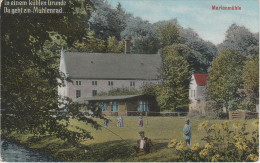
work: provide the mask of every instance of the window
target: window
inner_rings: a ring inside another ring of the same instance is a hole
[[[92,96],[97,96],[97,90],[92,90]]]
[[[194,91],[194,98],[195,96],[195,89]]]
[[[81,85],[81,81],[76,81],[76,85]]]
[[[118,112],[118,102],[114,101],[112,102],[111,103],[111,112]]]
[[[102,110],[102,112],[107,112],[107,103],[103,102],[99,102],[98,104],[99,106]]]
[[[111,86],[113,86],[113,81],[108,81],[108,85]]]
[[[76,90],[76,98],[82,97],[81,96],[81,91],[80,90]]]
[[[149,112],[149,110],[148,101],[139,101],[138,106],[138,111],[141,112]]]
[[[133,81],[130,82],[130,87],[135,87],[135,82]]]
[[[95,86],[97,85],[97,81],[92,81],[92,85],[96,85]]]

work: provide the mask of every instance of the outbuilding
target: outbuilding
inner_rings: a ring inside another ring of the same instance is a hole
[[[103,115],[112,116],[129,116],[150,115],[158,115],[160,114],[160,110],[156,101],[155,97],[151,95],[147,95],[143,94],[144,95],[133,95],[113,96],[97,96],[85,98],[88,103],[96,104],[102,109],[102,113]]]

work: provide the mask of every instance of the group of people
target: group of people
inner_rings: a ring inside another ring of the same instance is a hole
[[[141,131],[139,132],[140,138],[137,142],[137,146],[135,148],[135,153],[131,155],[134,156],[138,156],[142,155],[146,153],[150,153],[153,152],[154,148],[152,141],[147,137],[145,136],[145,132],[143,131]],[[185,124],[183,129],[185,140],[187,146],[190,146],[191,142],[192,129],[190,123],[190,119],[186,120],[186,124]],[[122,127],[124,127],[123,117],[121,116],[120,115],[117,119],[117,126],[121,128]],[[139,119],[138,127],[143,127],[143,116],[140,116]],[[109,120],[106,118],[104,118],[104,127],[108,127]]]
[[[119,116],[117,119],[117,127],[121,128],[124,127],[124,120],[122,116]],[[139,118],[138,127],[143,127],[143,116],[140,116]],[[107,129],[109,122],[110,121],[106,118],[104,118],[104,127],[106,127]]]

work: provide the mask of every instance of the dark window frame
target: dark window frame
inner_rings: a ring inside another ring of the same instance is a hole
[[[92,86],[97,86],[97,81],[92,81]]]
[[[92,90],[92,96],[97,96],[97,90]]]
[[[113,81],[108,81],[108,86],[113,86]]]
[[[138,112],[149,112],[150,110],[149,106],[149,102],[146,100],[142,100],[138,101]]]
[[[130,81],[130,87],[135,87],[135,81]]]
[[[112,101],[111,103],[110,101],[111,112],[119,112],[119,106],[117,105],[119,105],[117,101]],[[115,109],[115,110],[114,111],[114,109]]]
[[[76,85],[81,85],[81,81],[76,81]]]
[[[76,98],[77,98],[81,97],[81,90],[76,90]]]

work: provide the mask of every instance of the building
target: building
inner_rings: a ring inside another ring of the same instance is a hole
[[[131,88],[139,90],[145,85],[151,83],[157,83],[160,81],[159,76],[159,70],[162,65],[162,60],[160,55],[156,54],[131,54],[127,53],[123,54],[105,53],[89,53],[69,52],[65,52],[63,49],[61,52],[60,65],[59,69],[64,75],[67,80],[64,81],[64,86],[58,88],[58,94],[62,97],[68,97],[75,102],[83,101],[90,97],[96,96],[102,92],[107,92],[113,89],[120,88]]]
[[[99,96],[89,97],[85,99],[90,103],[98,104],[101,109],[102,109],[102,113],[103,115],[114,116],[128,116],[149,115],[159,115],[160,111],[156,101],[155,97],[150,95],[127,95],[123,96],[103,96],[105,97]]]
[[[193,73],[192,76],[190,84],[189,95],[190,102],[189,107],[189,111],[196,111],[202,114],[205,114],[206,101],[205,98],[206,82],[208,77],[208,74],[206,73]]]

